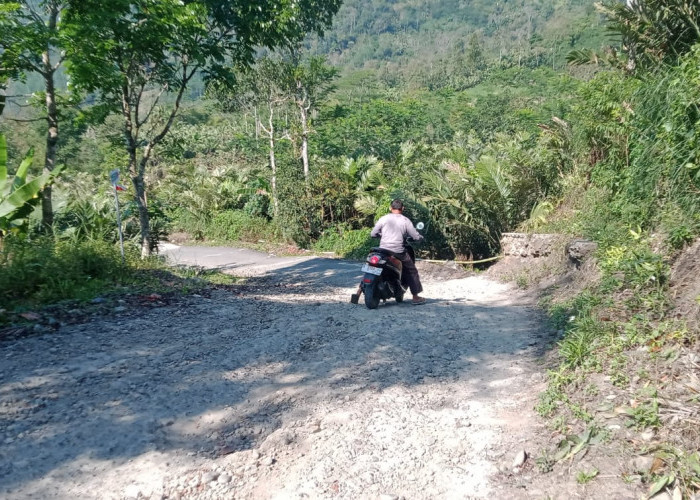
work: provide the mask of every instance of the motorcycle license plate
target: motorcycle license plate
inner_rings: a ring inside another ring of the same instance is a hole
[[[381,275],[382,271],[382,268],[371,266],[369,264],[365,263],[362,267],[362,271],[368,273],[370,273],[376,275]]]

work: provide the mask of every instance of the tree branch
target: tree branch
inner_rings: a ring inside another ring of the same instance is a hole
[[[179,110],[184,93],[190,80],[199,68],[198,65],[193,66],[188,75],[188,69],[187,62],[183,60],[182,73],[182,79],[175,102],[166,123],[161,130],[147,145],[144,149],[140,165],[140,170],[142,174],[145,169],[145,167],[154,147],[161,142],[169,131],[176,117]]]
[[[56,63],[56,64],[53,65],[52,70],[54,72],[59,69],[59,68],[65,60],[66,59],[66,55],[65,50],[61,55]]]

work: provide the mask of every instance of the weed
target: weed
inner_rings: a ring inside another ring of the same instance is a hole
[[[576,367],[588,362],[595,348],[599,336],[602,330],[601,326],[596,320],[591,317],[584,317],[576,323],[573,329],[559,344],[561,354],[565,360],[566,364],[571,367]]]
[[[664,470],[664,474],[657,478],[651,489],[664,483],[660,489],[675,482],[685,493],[684,497],[691,498],[691,492],[700,490],[700,452],[696,451],[690,452],[686,452],[670,445],[664,445],[656,454],[656,458],[663,461]]]
[[[520,273],[516,278],[516,285],[521,289],[526,289],[529,285],[529,278],[527,274],[528,273]]]
[[[550,384],[550,386],[543,392],[539,396],[539,401],[535,408],[538,414],[544,417],[548,417],[553,414],[561,403],[566,401],[567,399],[563,392],[560,391]]]
[[[628,422],[628,427],[633,427],[637,430],[643,430],[649,428],[658,428],[661,424],[659,416],[659,407],[655,390],[651,398],[638,404],[636,407],[629,409],[627,413],[630,418]]]
[[[598,386],[592,383],[585,387],[583,392],[588,396],[594,396],[598,395],[600,391],[599,390]]]
[[[672,229],[668,237],[668,241],[672,248],[677,249],[681,248],[688,243],[692,242],[694,236],[691,230],[685,225],[682,225]]]
[[[578,484],[587,484],[596,477],[599,473],[598,469],[594,469],[590,472],[584,471],[579,471],[576,476],[576,480]]]
[[[566,422],[566,418],[562,415],[558,415],[549,422],[549,426],[552,430],[563,434],[568,430],[568,426]]]
[[[537,468],[540,473],[548,473],[552,471],[556,462],[549,454],[547,450],[543,450],[541,455],[535,459],[535,463]]]
[[[574,404],[570,403],[568,406],[573,415],[578,419],[584,422],[590,422],[593,420],[593,416],[582,406],[578,404]]]

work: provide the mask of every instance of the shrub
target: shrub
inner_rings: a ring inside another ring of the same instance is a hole
[[[0,297],[5,305],[18,301],[49,302],[65,299],[83,299],[92,297],[105,287],[106,283],[119,281],[128,271],[122,264],[119,249],[113,244],[102,241],[78,241],[74,239],[57,242],[49,238],[31,240],[9,237],[4,240],[0,258]]]
[[[253,216],[241,210],[227,210],[214,215],[205,230],[205,237],[209,239],[223,241],[237,241],[256,242],[260,240],[273,240],[278,238],[276,229],[266,218]]]
[[[324,232],[314,246],[314,249],[318,251],[331,251],[344,258],[363,259],[377,242],[369,236],[371,229],[367,228],[356,230],[343,230],[343,228],[330,228]]]

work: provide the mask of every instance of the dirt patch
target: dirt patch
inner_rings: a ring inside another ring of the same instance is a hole
[[[507,255],[495,265],[488,269],[486,275],[501,282],[513,283],[522,290],[527,290],[534,302],[546,296],[554,302],[564,302],[576,296],[583,290],[599,282],[600,274],[595,261],[590,256],[580,261],[572,261],[566,249],[571,239],[564,237],[550,238],[548,242],[550,251],[546,254],[535,258]]]
[[[430,281],[449,280],[465,278],[474,275],[474,272],[466,269],[464,267],[453,262],[448,262],[444,264],[427,262],[418,260],[415,266],[418,268],[421,279]]]
[[[683,250],[676,259],[671,271],[670,294],[675,306],[674,314],[678,317],[687,321],[691,329],[697,330],[700,323],[700,239],[692,245]]]

